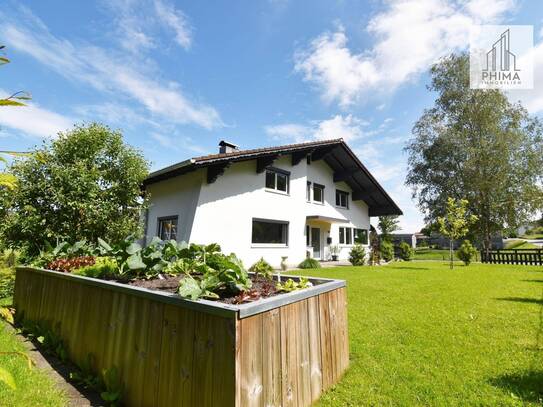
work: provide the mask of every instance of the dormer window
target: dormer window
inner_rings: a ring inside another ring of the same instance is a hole
[[[289,193],[289,172],[278,169],[272,168],[266,169],[266,178],[265,185],[267,190],[273,190],[284,193]]]

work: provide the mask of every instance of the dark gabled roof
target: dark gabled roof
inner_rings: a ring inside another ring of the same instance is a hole
[[[309,154],[313,160],[322,159],[334,170],[334,182],[345,181],[353,191],[353,200],[362,199],[369,205],[370,216],[399,215],[403,213],[396,204],[342,139],[318,141],[246,150],[239,150],[227,153],[214,154],[192,158],[151,173],[144,181],[145,186],[202,168],[208,167],[208,182],[212,182],[233,162],[257,159],[257,169],[260,165],[258,160],[262,160],[263,165],[267,165],[275,159],[283,155],[292,155],[293,165]]]

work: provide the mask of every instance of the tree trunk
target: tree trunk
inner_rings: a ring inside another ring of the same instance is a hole
[[[453,269],[453,240],[451,237],[450,242],[450,269]]]

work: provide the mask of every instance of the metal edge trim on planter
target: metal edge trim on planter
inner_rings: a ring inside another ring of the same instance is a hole
[[[77,281],[89,285],[134,295],[172,305],[179,306],[197,311],[220,316],[233,318],[238,317],[242,319],[275,308],[289,304],[346,286],[345,280],[306,277],[312,282],[318,284],[302,290],[281,294],[267,298],[261,299],[251,303],[236,305],[227,304],[203,299],[195,301],[183,298],[176,294],[172,294],[140,287],[99,279],[50,270],[32,267],[16,267],[17,270],[29,271],[68,280]],[[282,275],[282,279],[291,278],[298,281],[301,276]]]

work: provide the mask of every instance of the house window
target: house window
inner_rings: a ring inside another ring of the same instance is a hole
[[[368,230],[364,229],[354,229],[354,241],[357,243],[364,244],[364,245],[368,244]]]
[[[279,170],[273,169],[267,169],[266,172],[266,188],[283,192],[288,194],[289,188],[289,176],[288,172],[284,172]]]
[[[310,245],[310,226],[308,225],[306,225],[306,246],[309,247]]]
[[[336,190],[336,206],[348,209],[349,205],[348,204],[349,193],[340,190]]]
[[[307,183],[306,192],[306,199],[309,203],[311,199],[311,182],[308,181]]]
[[[177,216],[166,217],[158,218],[158,236],[163,240],[177,240],[178,218]]]
[[[325,186],[314,183],[313,186],[313,201],[316,202],[324,203],[324,187]]]
[[[352,243],[352,228],[346,227],[340,227],[339,230],[339,243],[342,244],[351,245]]]
[[[253,219],[252,226],[252,244],[277,244],[288,245],[288,222],[271,220]]]

